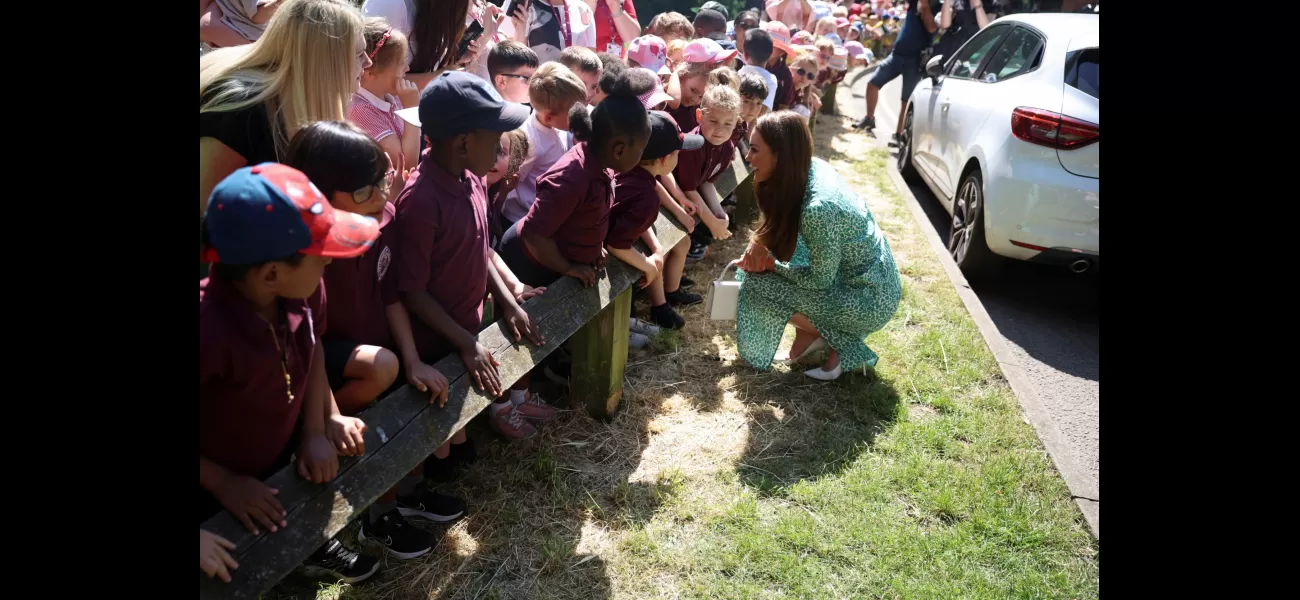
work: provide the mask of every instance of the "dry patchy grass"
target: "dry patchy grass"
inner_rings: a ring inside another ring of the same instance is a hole
[[[534,440],[508,444],[479,435],[481,460],[455,489],[471,503],[473,514],[448,529],[440,547],[421,560],[386,560],[385,571],[362,586],[323,586],[291,578],[267,596],[367,599],[450,598],[672,598],[1097,597],[1098,553],[1065,487],[1030,429],[986,346],[907,209],[882,173],[887,157],[830,116],[818,123],[818,155],[827,157],[866,198],[897,258],[904,284],[903,301],[894,320],[867,340],[882,357],[877,368],[822,385],[780,366],[758,373],[737,358],[733,323],[710,323],[699,306],[684,311],[689,326],[629,358],[622,412],[610,423],[595,422],[580,411],[568,411]],[[748,231],[715,245],[708,258],[687,271],[703,287],[727,261],[741,254]]]

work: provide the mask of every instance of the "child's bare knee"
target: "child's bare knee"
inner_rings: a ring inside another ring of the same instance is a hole
[[[377,346],[362,345],[357,347],[348,363],[345,375],[350,378],[370,381],[385,388],[395,381],[399,372],[400,362],[395,353],[385,348]]]

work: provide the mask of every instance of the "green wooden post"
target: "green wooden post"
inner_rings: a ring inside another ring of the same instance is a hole
[[[837,114],[836,101],[836,94],[838,83],[828,86],[823,93],[821,111],[822,114],[833,115]]]
[[[632,302],[632,288],[629,287],[572,336],[573,363],[571,385],[571,396],[575,402],[585,405],[593,417],[604,419],[612,418],[618,409],[623,391],[623,376],[628,354],[629,324]]]

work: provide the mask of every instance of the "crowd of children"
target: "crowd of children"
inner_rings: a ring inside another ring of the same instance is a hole
[[[288,515],[265,479],[290,463],[311,482],[327,482],[338,473],[338,457],[364,455],[366,425],[354,416],[398,386],[411,384],[439,407],[447,402],[448,380],[431,365],[447,354],[459,356],[474,387],[497,399],[487,411],[492,428],[510,440],[531,437],[558,412],[529,389],[530,375],[509,386],[489,349],[477,341],[487,307],[518,343],[546,343],[521,305],[563,276],[593,286],[611,255],[643,272],[637,286],[650,305],[649,319],[629,322],[631,347],[642,347],[659,328],[679,329],[687,322],[679,308],[703,302],[683,268],[704,256],[710,242],[731,236],[727,201],[713,185],[741,149],[756,118],[768,111],[792,109],[806,117],[818,108],[822,87],[842,80],[862,28],[836,14],[800,21],[815,30],[795,45],[788,23],[753,9],[731,18],[719,3],[707,2],[692,20],[674,11],[656,15],[640,37],[624,36],[622,25],[570,39],[540,57],[533,39],[511,39],[503,21],[523,22],[523,11],[479,10],[493,34],[476,43],[484,67],[439,72],[421,91],[407,76],[413,39],[381,17],[367,18],[357,39],[352,94],[335,113],[324,103],[275,104],[273,97],[294,98],[282,89],[245,93],[240,109],[266,102],[265,120],[288,110],[339,117],[273,127],[257,159],[218,140],[243,165],[219,181],[201,206],[201,259],[211,267],[200,285],[200,522],[225,509],[253,533],[285,528]],[[410,517],[448,524],[469,512],[465,500],[436,491],[475,462],[475,445],[460,431],[368,508],[358,534],[401,560],[431,552],[438,537],[407,522]],[[340,0],[209,0],[201,4],[201,38],[221,47],[252,42],[254,56],[265,39],[311,29],[286,22],[313,18],[312,5],[335,5]],[[379,560],[330,539],[303,566],[349,582],[363,581],[378,570]],[[201,570],[225,581],[236,566],[229,542],[201,529]],[[230,74],[201,79],[201,125],[224,113],[204,102],[242,81]],[[662,245],[653,225],[662,208],[692,234],[670,248]],[[538,372],[564,379],[571,358],[562,346]],[[201,66],[228,61],[240,50],[222,48],[201,58]],[[578,40],[601,35],[610,42],[597,49]]]

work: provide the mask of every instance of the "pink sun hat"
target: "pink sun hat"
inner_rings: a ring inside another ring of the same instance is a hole
[[[673,98],[664,90],[662,82],[658,76],[654,76],[654,88],[642,94],[638,97],[644,107],[648,110],[660,103]],[[641,67],[639,69],[649,71],[653,74],[652,70]]]
[[[684,46],[682,53],[682,59],[690,63],[719,63],[733,58],[737,53],[736,49],[724,50],[716,41],[706,38],[699,38],[691,41]]]
[[[789,27],[783,22],[773,20],[761,24],[761,28],[769,34],[775,48],[783,51],[788,55],[795,54],[790,45],[791,35]]]
[[[843,48],[847,53],[850,56],[855,59],[863,54],[865,50],[864,46],[860,42],[854,41],[849,41],[844,44]]]
[[[636,61],[640,67],[646,68],[658,74],[670,74],[671,70],[667,66],[667,46],[663,39],[655,35],[645,35],[632,40],[628,46],[627,59]]]

